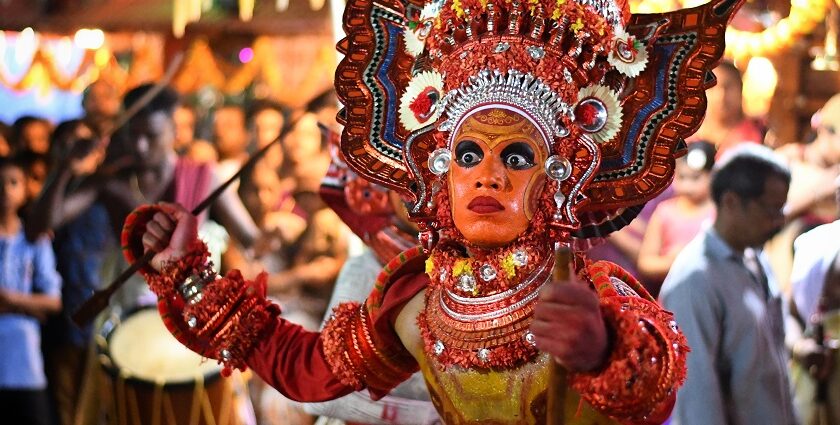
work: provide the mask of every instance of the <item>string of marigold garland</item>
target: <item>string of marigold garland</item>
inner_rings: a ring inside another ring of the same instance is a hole
[[[789,15],[760,32],[743,31],[729,27],[726,34],[726,56],[730,58],[739,58],[753,56],[764,56],[776,53],[781,50],[790,47],[798,37],[811,33],[817,25],[823,22],[829,9],[832,5],[831,0],[791,0]],[[631,8],[634,13],[657,13],[680,8],[697,6],[704,3],[690,0],[644,0],[631,2]],[[835,0],[839,6],[840,0]]]

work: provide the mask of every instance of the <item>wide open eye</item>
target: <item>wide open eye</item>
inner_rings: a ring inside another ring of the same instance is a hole
[[[529,144],[522,142],[515,142],[504,148],[501,154],[501,158],[505,165],[507,167],[514,170],[522,170],[530,168],[534,166],[534,151]]]
[[[475,166],[483,159],[484,154],[480,147],[474,141],[466,140],[458,144],[456,148],[456,161],[461,167],[468,168]]]

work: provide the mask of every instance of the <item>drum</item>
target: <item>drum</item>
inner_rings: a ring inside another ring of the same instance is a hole
[[[104,324],[99,345],[99,360],[106,377],[105,384],[101,385],[103,398],[108,399],[106,415],[109,424],[130,425],[239,425],[236,403],[230,380],[221,378],[221,368],[215,361],[205,359],[183,346],[169,333],[155,309],[142,309],[120,320],[110,320]]]

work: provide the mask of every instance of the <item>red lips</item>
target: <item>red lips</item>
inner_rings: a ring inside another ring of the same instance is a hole
[[[469,203],[467,207],[469,210],[479,214],[487,214],[502,211],[505,209],[503,205],[499,203],[496,199],[486,196],[480,196],[475,198]]]

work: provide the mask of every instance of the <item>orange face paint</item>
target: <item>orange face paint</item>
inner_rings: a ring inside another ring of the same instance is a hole
[[[536,201],[545,183],[543,166],[548,154],[544,138],[534,124],[523,115],[515,111],[501,108],[490,108],[469,114],[455,131],[451,148],[453,159],[449,172],[449,183],[452,214],[455,226],[469,242],[481,247],[489,248],[502,246],[512,241],[527,229],[534,212]]]

